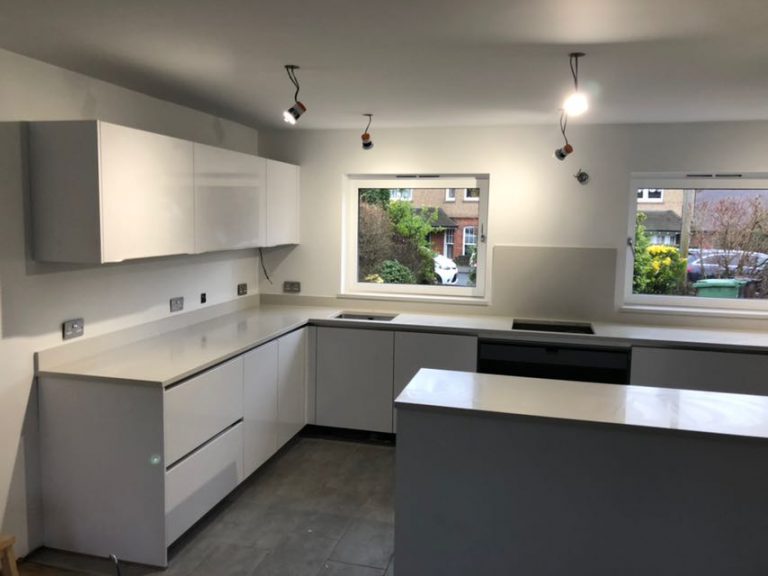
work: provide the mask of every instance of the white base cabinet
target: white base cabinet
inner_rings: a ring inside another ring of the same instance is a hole
[[[126,561],[159,566],[167,565],[167,547],[270,457],[306,424],[306,327],[276,339],[192,377],[167,387],[121,381],[110,382],[75,378],[41,377],[39,383],[42,487],[45,515],[45,546],[104,557],[114,553]]]
[[[477,364],[477,336],[348,328],[318,327],[316,349],[316,403],[315,424],[326,426],[380,432],[396,432],[393,404],[395,399],[420,368],[427,368],[475,371]]]
[[[632,347],[630,384],[657,387],[761,395],[768,395],[768,386],[763,380],[763,375],[768,373],[768,356],[760,353],[726,352],[686,349],[643,347]]]
[[[317,332],[316,417],[317,425],[392,433],[394,332],[378,330],[319,327]]]

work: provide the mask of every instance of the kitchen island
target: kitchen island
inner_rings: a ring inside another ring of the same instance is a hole
[[[764,544],[768,526],[768,398],[748,395],[537,379],[421,369],[397,399],[398,423],[395,544],[398,575],[520,574],[527,576],[579,575],[602,576],[768,574],[768,551]]]

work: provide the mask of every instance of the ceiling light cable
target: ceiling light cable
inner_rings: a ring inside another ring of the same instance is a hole
[[[574,92],[564,101],[563,108],[569,116],[577,116],[582,114],[587,111],[589,107],[587,99],[583,93],[579,91],[579,59],[587,55],[582,52],[574,52],[569,54],[569,64],[574,84]]]
[[[575,150],[569,142],[566,133],[568,118],[568,114],[561,108],[560,123],[560,129],[565,142],[563,147],[555,150],[554,155],[558,160],[563,160]]]
[[[295,65],[284,65],[288,76],[295,88],[294,99],[294,104],[283,112],[284,121],[290,124],[294,125],[301,116],[301,115],[307,111],[307,107],[301,102],[298,99],[300,88],[299,82],[295,72],[300,67]]]
[[[368,122],[365,129],[363,134],[361,136],[362,142],[362,146],[363,150],[370,150],[373,146],[373,142],[370,135],[368,131],[370,127],[372,120],[373,113],[367,113],[362,115],[368,117]]]

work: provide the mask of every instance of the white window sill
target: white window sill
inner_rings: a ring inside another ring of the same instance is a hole
[[[481,297],[463,296],[446,296],[426,295],[400,294],[394,294],[390,293],[386,294],[360,293],[341,293],[337,295],[338,298],[368,300],[387,301],[414,302],[425,303],[448,304],[474,306],[488,306],[491,304],[490,300]]]

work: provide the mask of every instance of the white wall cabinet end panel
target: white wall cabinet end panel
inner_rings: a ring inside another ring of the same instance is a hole
[[[98,121],[59,121],[30,123],[30,162],[33,221],[34,255],[37,260],[48,261],[100,263],[194,252],[193,143],[176,138]]]
[[[165,544],[170,545],[209,510],[229,493],[244,479],[243,464],[243,430],[242,423],[238,423],[189,456],[167,471],[165,489],[165,503],[166,525]]]
[[[300,170],[298,166],[272,160],[267,160],[266,166],[267,172],[267,207],[268,215],[266,241],[266,247],[288,244],[298,244],[300,240],[299,227],[299,180]]]
[[[195,226],[195,251],[199,253],[212,251],[238,249],[263,246],[266,239],[267,213],[266,182],[266,160],[256,156],[194,143]]]
[[[166,389],[164,396],[165,464],[170,465],[243,417],[243,357],[237,357],[205,372]]]
[[[277,449],[278,427],[278,400],[277,396],[278,380],[278,341],[271,341],[244,354],[244,381],[243,398],[244,418],[243,422],[244,438],[243,448],[244,458],[244,471],[246,478],[273,455]]]
[[[306,374],[307,328],[301,328],[278,339],[279,360],[278,379],[278,448],[282,446],[297,434],[306,424],[307,397]]]

